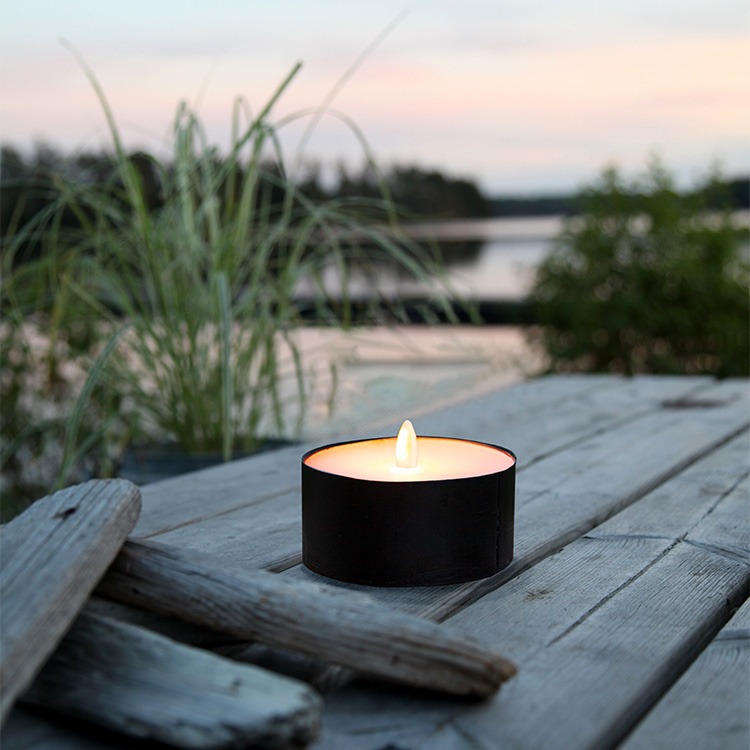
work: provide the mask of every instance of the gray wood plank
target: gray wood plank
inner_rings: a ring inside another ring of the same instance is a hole
[[[624,421],[629,421],[661,408],[662,402],[701,397],[701,393],[712,385],[712,379],[657,376],[632,377],[588,376],[553,376],[507,391],[502,399],[491,393],[451,408],[435,412],[419,419],[415,424],[423,434],[443,434],[505,445],[512,448],[519,457],[519,468],[523,468],[545,456],[560,450],[596,433],[608,430]],[[585,383],[586,388],[572,390],[581,383]]]
[[[621,746],[621,750],[680,750],[691,747],[707,750],[746,750],[750,745],[750,599],[738,611],[688,670],[659,702]]]
[[[143,488],[143,510],[135,531],[136,536],[145,538],[180,527],[191,521],[199,521],[282,495],[299,487],[300,457],[308,450],[317,446],[311,443],[278,450],[148,485]],[[598,387],[608,389],[613,387],[608,378],[587,378],[574,376],[559,378],[547,378],[496,392],[496,397],[507,404],[534,403],[540,409],[545,404],[553,405],[582,392],[589,392]],[[221,493],[216,492],[216,485],[221,485]],[[363,434],[355,437],[361,438],[374,436]]]
[[[661,409],[660,404],[666,400],[696,398],[714,384],[710,379],[670,377],[624,379],[607,376],[556,376],[520,385],[467,402],[463,406],[437,413],[424,421],[423,433],[448,434],[506,444],[518,452],[520,470],[542,457],[579,441]],[[299,461],[305,446],[300,446],[298,453],[278,452],[278,466],[269,475],[275,481],[294,479],[293,489],[271,497],[266,496],[224,513],[199,518],[157,535],[160,541],[192,548],[246,565],[280,571],[300,563]],[[176,507],[196,490],[186,478],[144,488],[147,515],[159,492],[159,508]],[[222,480],[222,500],[233,497],[237,476],[244,476],[243,497],[247,503],[247,491],[255,458],[232,468],[230,480]],[[155,538],[155,525],[143,519],[136,530],[139,534],[150,529],[148,536]],[[257,471],[266,477],[270,455],[258,456]],[[177,491],[185,483],[185,494]],[[250,535],[254,544],[246,543]]]
[[[596,435],[572,448],[539,461],[519,475],[517,489],[515,556],[510,566],[491,578],[459,585],[433,588],[370,589],[336,582],[337,586],[370,592],[378,601],[437,620],[443,619],[467,604],[501,585],[548,555],[581,536],[675,476],[735,436],[747,430],[750,396],[747,382],[725,382],[713,385],[703,392],[707,401],[718,404],[711,408],[659,409],[633,421],[622,423],[611,431]],[[300,565],[283,574],[298,580],[325,581]]]
[[[182,526],[190,522],[204,519],[288,493],[299,485],[299,464],[301,455],[307,448],[303,445],[286,447],[144,486],[142,490],[142,514],[132,535],[144,538]]]
[[[197,521],[152,538],[158,542],[187,549],[195,549],[247,570],[259,570],[263,568],[285,569],[301,562],[301,513],[299,488],[269,500],[244,507],[231,513]]]
[[[308,685],[251,666],[239,664],[207,652],[176,643],[138,627],[84,613],[80,616],[23,698],[25,702],[84,719],[138,738],[153,739],[183,748],[297,747],[306,745],[318,732],[322,699]]]
[[[296,583],[262,571],[244,573],[196,553],[153,543],[128,541],[96,591],[117,600],[181,618],[240,638],[292,650],[319,660],[399,682],[460,695],[489,695],[497,690],[500,684],[514,675],[515,666],[479,642],[465,638],[449,628],[376,605],[370,598],[327,587]]]
[[[701,458],[665,483],[657,487],[642,500],[624,509],[601,526],[588,533],[591,537],[624,535],[637,536],[655,536],[675,539],[707,518],[707,499],[722,498],[732,492],[748,491],[748,483],[750,447],[750,431],[744,431],[727,443]],[[703,532],[705,541],[710,527],[704,525]]]
[[[504,701],[496,701],[494,706],[468,711],[453,723],[469,737],[525,747],[591,748],[616,744],[689,663],[695,653],[727,615],[727,604],[747,595],[748,575],[745,567],[680,544],[630,584],[603,603],[536,656],[526,660],[517,680],[511,684]],[[427,743],[426,748],[445,747],[446,733]]]
[[[532,627],[541,608],[522,609],[529,601],[544,602],[549,581],[539,576],[516,579],[526,587],[519,592],[514,581],[492,619],[483,623],[519,662],[519,673],[498,696],[478,706],[436,706],[436,702],[402,696],[394,711],[383,710],[379,693],[350,691],[348,686],[328,697],[318,747],[328,750],[365,750],[390,744],[421,750],[468,750],[509,747],[584,750],[588,748],[614,747],[686,667],[728,614],[728,607],[747,595],[748,578],[747,567],[685,544],[680,544],[604,595],[600,588],[598,601],[586,611],[574,598],[587,584],[586,577],[570,575],[567,582],[576,584],[573,592],[568,588],[567,614],[554,605],[550,632]],[[613,544],[649,551],[655,540],[633,542],[593,540],[575,545],[589,545],[599,565]],[[561,553],[557,565],[581,563],[581,557]],[[527,640],[516,630],[519,621],[533,632]],[[515,622],[509,623],[506,613],[513,613]]]
[[[119,550],[136,521],[140,506],[140,492],[136,486],[123,480],[95,480],[59,492],[39,500],[1,529],[0,564],[2,571],[0,621],[0,695],[1,715],[4,719],[17,696],[26,689],[88,598],[95,585]]]
[[[668,483],[602,526],[456,614],[449,621],[478,638],[497,643],[519,665],[519,674],[493,703],[471,710],[449,710],[425,699],[400,696],[398,703],[353,686],[328,696],[320,747],[356,750],[394,743],[413,748],[538,747],[587,747],[624,734],[644,710],[669,686],[695,653],[728,616],[728,602],[746,597],[750,571],[744,561],[687,541],[691,535],[700,540],[709,529],[725,529],[724,545],[741,550],[748,520],[741,515],[742,503],[747,507],[746,464],[736,462],[747,446],[746,433],[705,457],[672,481],[674,490],[687,512],[681,517],[673,503],[665,503]],[[599,694],[612,703],[606,709],[597,704]],[[459,717],[440,731],[449,714]],[[654,534],[642,519],[650,519]],[[492,722],[507,723],[508,731]]]

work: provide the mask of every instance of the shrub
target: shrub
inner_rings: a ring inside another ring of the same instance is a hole
[[[568,219],[553,251],[540,266],[531,296],[554,371],[568,370],[633,373],[704,373],[719,376],[746,376],[750,367],[750,312],[747,231],[738,229],[729,209],[709,210],[710,206],[723,205],[718,174],[702,189],[679,195],[671,177],[658,161],[653,161],[642,178],[629,184],[616,168],[607,168],[596,182],[579,196],[580,213]]]

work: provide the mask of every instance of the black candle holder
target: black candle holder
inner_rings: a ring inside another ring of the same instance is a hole
[[[505,453],[505,466],[497,471],[459,478],[389,481],[357,478],[316,468],[306,462],[317,453],[346,443],[336,443],[311,450],[302,457],[302,534],[303,563],[309,570],[332,579],[374,586],[423,586],[459,583],[491,576],[507,566],[513,557],[516,456],[507,449],[485,443],[474,444]],[[424,440],[453,440],[429,437]]]

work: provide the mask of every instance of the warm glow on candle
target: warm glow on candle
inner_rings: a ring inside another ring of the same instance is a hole
[[[338,444],[317,450],[305,458],[305,463],[312,468],[338,475],[373,481],[418,482],[480,476],[506,470],[515,463],[515,456],[499,447],[466,440],[424,436],[417,438],[411,423],[406,422],[398,437],[382,438]],[[405,447],[398,447],[399,441],[405,442]],[[417,444],[420,452],[417,458]]]
[[[396,468],[413,469],[417,468],[417,460],[418,456],[417,443],[417,437],[413,425],[409,420],[405,420],[400,429],[397,437],[395,449],[395,454]]]

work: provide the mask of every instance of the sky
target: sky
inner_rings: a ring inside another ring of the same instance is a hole
[[[196,107],[210,141],[223,149],[229,144],[234,100],[240,95],[257,114],[298,60],[304,65],[271,111],[271,121],[286,123],[279,132],[287,157],[318,161],[327,168],[341,160],[354,167],[364,160],[358,129],[381,165],[412,165],[474,180],[489,194],[527,194],[570,191],[592,181],[605,166],[616,163],[627,175],[641,172],[652,155],[658,155],[683,185],[695,184],[716,164],[729,176],[750,173],[750,3],[744,0],[382,0],[130,0],[126,3],[109,0],[0,0],[0,141],[26,151],[42,140],[65,151],[96,150],[110,143],[102,110],[82,69],[64,40],[84,58],[102,85],[126,144],[156,151],[168,148],[171,125],[181,100]],[[299,114],[321,106],[333,92],[332,113],[320,119],[309,141],[302,137],[310,118]]]

